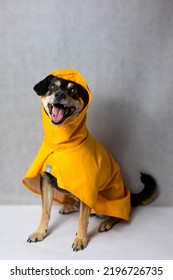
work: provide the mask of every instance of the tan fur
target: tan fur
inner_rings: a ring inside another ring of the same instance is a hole
[[[29,236],[28,241],[29,242],[33,242],[42,241],[45,237],[47,234],[48,227],[48,223],[50,218],[50,214],[52,206],[53,200],[54,189],[51,184],[50,185],[49,179],[46,174],[47,173],[42,173],[41,176],[41,181],[42,199],[42,214],[40,224],[38,228],[34,233]]]
[[[144,206],[149,204],[154,201],[154,200],[157,196],[159,194],[155,191],[150,197],[142,202],[142,206],[143,204]]]
[[[73,250],[76,251],[83,249],[87,246],[88,239],[87,238],[88,219],[89,218],[90,210],[91,210],[90,207],[85,204],[81,201],[80,204],[80,212],[79,219],[78,230],[72,246]]]
[[[70,214],[68,213],[78,212],[79,210],[79,200],[78,202],[74,201],[73,203],[65,203],[61,209],[60,209],[59,213],[62,214]]]
[[[100,232],[104,232],[110,230],[114,225],[120,221],[121,221],[121,219],[114,217],[109,217],[108,219],[100,223],[98,231]]]

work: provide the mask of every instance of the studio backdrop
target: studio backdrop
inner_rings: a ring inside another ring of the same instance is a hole
[[[140,171],[152,174],[158,182],[160,194],[154,205],[163,206],[173,206],[173,77],[173,0],[167,0],[84,0],[51,0],[47,1],[37,0],[0,0],[0,103],[1,125],[0,150],[1,165],[0,180],[0,204],[17,204],[40,203],[40,198],[26,189],[21,182],[22,178],[32,162],[40,146],[43,136],[41,122],[41,107],[39,97],[33,92],[33,86],[51,72],[58,69],[75,68],[79,70],[85,78],[93,95],[93,99],[88,114],[88,127],[94,136],[104,145],[108,148],[120,165],[126,186],[133,192],[140,190],[142,186],[139,177]]]

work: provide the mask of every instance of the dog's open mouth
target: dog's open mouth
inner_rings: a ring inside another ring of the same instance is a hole
[[[69,117],[72,115],[75,110],[75,107],[67,107],[66,105],[58,104],[48,104],[49,111],[51,118],[52,123],[57,124],[55,125],[61,124]]]

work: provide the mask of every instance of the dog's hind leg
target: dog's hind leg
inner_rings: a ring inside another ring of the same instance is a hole
[[[40,185],[42,200],[42,213],[41,220],[40,224],[38,228],[34,233],[30,235],[27,241],[29,242],[33,242],[42,241],[45,237],[47,234],[48,227],[48,223],[50,218],[50,214],[53,201],[54,187],[53,187],[49,178],[45,172],[44,171],[41,175],[41,181]]]
[[[109,231],[114,225],[120,221],[122,220],[119,218],[113,217],[109,217],[108,219],[100,223],[98,231],[101,232]]]
[[[59,213],[62,214],[69,214],[75,212],[79,212],[80,205],[80,201],[76,199],[70,198],[72,199],[68,201],[64,203],[64,204],[60,210]]]

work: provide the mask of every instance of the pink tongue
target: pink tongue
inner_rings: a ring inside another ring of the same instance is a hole
[[[61,107],[60,109],[54,106],[52,110],[52,113],[51,118],[54,123],[58,123],[63,119],[64,113],[64,111]]]

